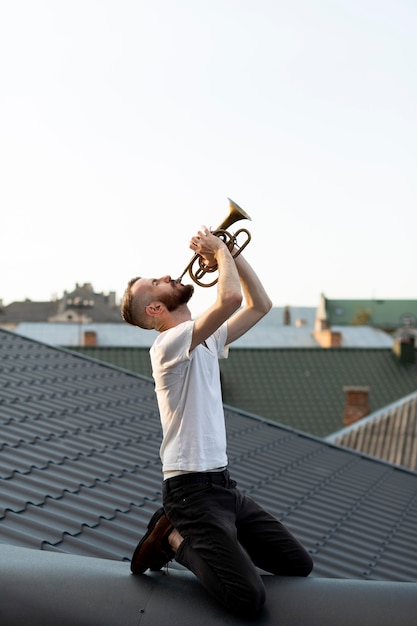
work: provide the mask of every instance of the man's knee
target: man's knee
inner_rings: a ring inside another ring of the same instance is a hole
[[[313,559],[309,553],[306,553],[304,560],[300,567],[301,573],[298,575],[306,577],[312,572],[314,565]]]
[[[303,577],[307,577],[312,572],[314,564],[311,556],[307,551],[300,560],[296,563],[294,563],[293,570],[290,575]]]

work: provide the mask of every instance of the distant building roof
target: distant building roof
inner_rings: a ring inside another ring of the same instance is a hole
[[[69,322],[65,323],[57,322],[34,323],[30,322],[21,322],[12,330],[18,334],[38,341],[42,341],[51,345],[69,347],[84,345],[85,333],[95,333],[97,345],[104,347],[141,347],[150,348],[156,336],[156,331],[146,330],[123,323],[85,323]]]
[[[96,346],[107,347],[151,347],[157,332],[145,330],[124,323],[82,322],[75,321],[59,322],[19,322],[12,330],[24,336],[51,344],[69,347],[85,345],[85,335],[92,332],[95,336]],[[233,344],[233,348],[317,348],[319,344],[314,335],[314,309],[308,309],[309,313],[302,318],[297,318],[298,322],[290,325],[283,324],[283,309],[273,308],[269,314],[265,317],[254,327]],[[332,330],[341,333],[341,346],[348,348],[391,348],[394,340],[390,335],[378,329],[363,326],[361,327],[336,327]]]
[[[65,291],[63,297],[49,302],[34,302],[28,299],[22,302],[14,302],[6,306],[2,306],[0,310],[0,326],[11,327],[22,322],[49,322],[53,321],[62,323],[71,322],[102,322],[123,323],[120,313],[120,309],[116,302],[116,297],[114,291],[107,294],[94,292],[93,287],[89,282],[82,285],[77,284],[74,290],[70,292]]]
[[[49,302],[33,302],[29,300],[21,302],[14,302],[1,308],[0,313],[0,325],[11,324],[17,324],[23,321],[40,322],[45,322],[49,317],[57,312],[58,308],[58,303],[53,301]]]
[[[403,327],[415,328],[417,325],[417,300],[389,300],[385,299],[363,300],[350,300],[330,299],[322,296],[327,320],[330,326],[361,325],[367,325],[387,330],[394,330]]]

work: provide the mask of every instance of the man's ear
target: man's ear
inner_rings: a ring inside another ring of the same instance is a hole
[[[164,306],[161,302],[157,301],[152,301],[145,309],[147,315],[152,316],[159,316],[163,311],[165,307]]]

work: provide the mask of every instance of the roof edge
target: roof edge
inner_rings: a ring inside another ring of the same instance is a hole
[[[172,569],[168,573],[158,572],[137,576],[131,575],[128,563],[22,548],[2,544],[0,548],[0,612],[3,623],[12,624],[29,623],[33,626],[45,626],[58,623],[62,626],[86,625],[111,626],[115,624],[157,626],[169,622],[171,626],[181,626],[188,622],[214,626],[242,624],[242,620],[227,613],[207,593],[196,578],[190,572]],[[282,626],[311,625],[332,626],[336,623],[340,626],[391,626],[395,623],[405,626],[414,626],[417,612],[417,583],[385,582],[315,578],[286,578],[263,576],[267,592],[267,605],[255,623],[266,626],[278,623]]]

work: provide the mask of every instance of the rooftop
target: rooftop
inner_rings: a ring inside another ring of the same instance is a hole
[[[98,318],[98,305],[86,312],[82,319],[76,311],[69,312],[70,318],[60,319],[54,322],[51,313],[49,321],[39,319],[31,320],[28,314],[25,319],[26,312],[21,311],[14,324],[6,327],[24,336],[54,345],[67,346],[80,346],[84,344],[85,334],[91,332],[95,334],[96,345],[103,347],[150,347],[157,333],[120,323],[118,309],[110,312],[112,317],[117,316],[117,323],[108,318]],[[284,307],[274,307],[256,326],[234,343],[234,349],[239,348],[316,348],[320,346],[314,334],[315,309],[310,307],[288,307],[290,314],[290,324],[284,324]],[[393,337],[383,331],[367,326],[344,327],[334,326],[333,331],[342,335],[342,346],[348,348],[390,348],[393,344]],[[0,315],[0,327],[3,322]],[[89,320],[86,315],[94,318]],[[11,320],[11,314],[7,319]],[[31,302],[30,307],[35,305]]]
[[[344,386],[349,385],[369,386],[369,395],[370,411],[374,412],[417,390],[417,359],[404,365],[391,348],[338,348],[334,349],[310,348],[236,348],[232,346],[227,360],[220,361],[224,403],[320,437],[326,437],[342,428],[345,399]],[[98,347],[71,348],[77,352],[140,374],[151,377],[151,369],[148,348],[134,348]]]
[[[28,565],[41,576],[33,585],[33,593],[41,594],[51,581],[50,566],[54,563],[55,580],[72,580],[71,587],[77,586],[67,557],[105,559],[121,564],[111,569],[116,580],[128,574],[128,561],[153,512],[161,505],[160,426],[152,380],[95,360],[0,330],[1,367],[0,372],[0,394],[2,442],[0,450],[0,541],[5,544],[3,552],[7,570],[1,570],[1,588],[10,590],[9,579],[26,580]],[[242,490],[254,497],[292,530],[312,553],[315,562],[314,579],[347,579],[354,581],[386,582],[392,594],[392,583],[416,583],[417,548],[414,538],[417,521],[417,473],[405,470],[236,408],[226,406],[230,467]],[[166,589],[182,589],[184,570],[174,562],[171,567],[173,584]],[[134,583],[138,595],[149,592],[149,577]],[[28,598],[28,587],[23,583],[13,593]],[[14,549],[32,549],[27,557]],[[79,563],[86,577],[89,565]],[[370,599],[373,587],[366,587],[365,594]],[[40,553],[58,553],[45,558],[40,558]],[[82,602],[82,590],[78,589],[78,601]],[[271,603],[274,597],[274,582],[271,588]],[[361,587],[354,592],[359,601]]]
[[[150,379],[0,330],[0,339],[3,356],[1,370],[1,404],[2,446],[0,450],[2,507],[0,522],[0,537],[3,542],[28,547],[125,560],[130,558],[132,546],[152,513],[161,503],[161,473],[159,455],[161,432],[153,384]],[[315,555],[316,575],[383,579],[417,580],[411,552],[401,554],[399,572],[391,562],[386,567],[378,552],[397,523],[407,533],[404,519],[415,519],[417,475],[330,444],[312,436],[231,407],[226,407],[230,465],[241,487],[291,526]],[[358,529],[350,539],[349,559],[340,564],[339,556],[345,529]]]
[[[356,325],[361,324],[370,325],[377,328],[383,328],[387,330],[392,330],[404,327],[415,328],[417,325],[417,300],[391,300],[385,299],[351,300],[329,299],[322,297],[327,320],[331,327],[335,325]]]

